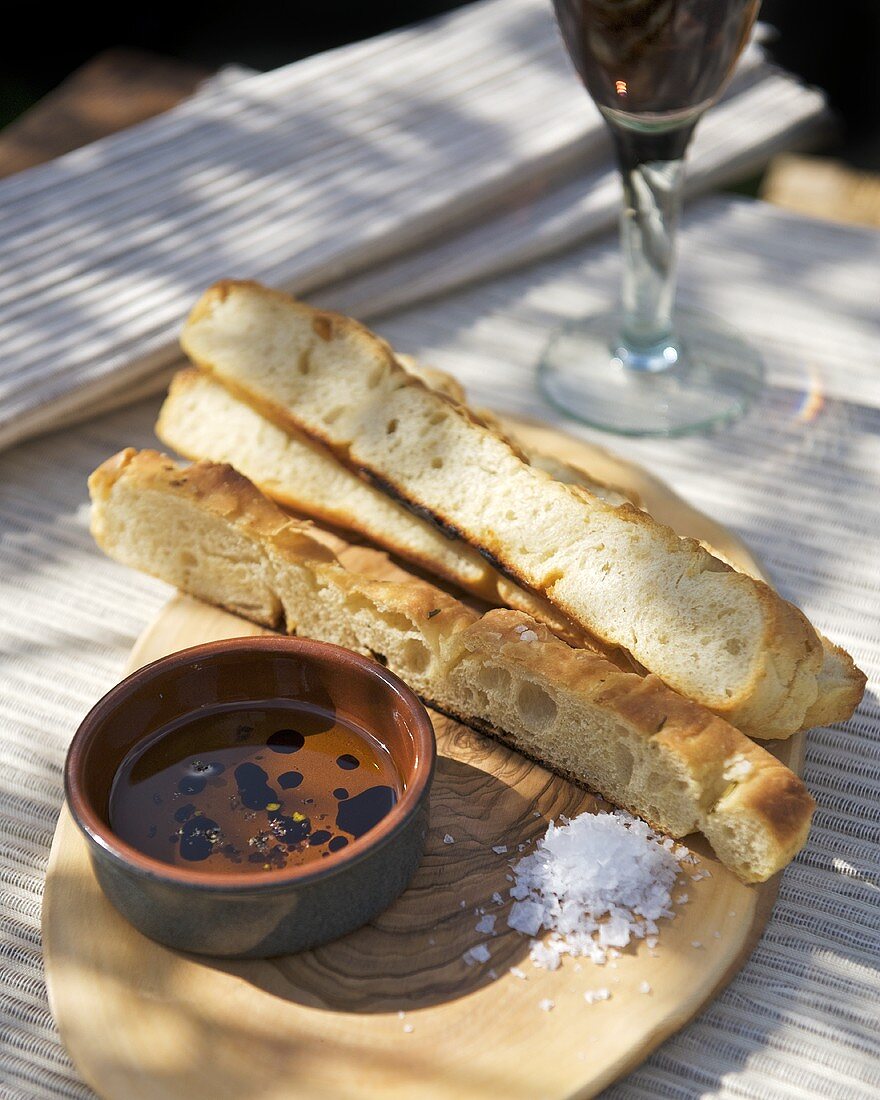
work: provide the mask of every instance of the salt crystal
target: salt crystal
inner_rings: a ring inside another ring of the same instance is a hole
[[[428,941],[429,945],[435,945],[436,942],[435,938],[431,937]]]
[[[553,1010],[555,1006],[555,1002],[553,1000],[545,998],[539,1002],[539,1008],[543,1011],[548,1012]]]
[[[642,981],[639,986],[640,993],[645,994],[650,994],[652,990],[650,984],[646,981]]]
[[[488,934],[493,934],[496,918],[494,915],[488,914],[481,917],[475,928],[476,932]]]
[[[728,917],[733,918],[736,916],[736,911],[732,910],[728,912]]]
[[[405,1011],[401,1010],[399,1010],[397,1014],[397,1015],[399,1019],[403,1019],[405,1016]]]
[[[528,976],[520,967],[513,967],[509,968],[509,973],[515,977],[521,980],[527,980]]]
[[[699,949],[703,947],[702,941],[691,941],[691,947],[695,949]]]
[[[497,980],[498,974],[495,969],[490,969],[488,972],[488,976],[493,980]]]
[[[647,946],[649,950],[653,951],[657,947],[658,941],[658,936],[647,936],[645,941]]]
[[[611,997],[611,993],[608,989],[603,987],[597,990],[589,991],[584,992],[583,997],[587,1004],[592,1004],[601,1001],[609,1000]]]
[[[454,844],[455,842],[454,837],[448,833],[443,836],[443,843],[449,845]]]
[[[538,635],[534,630],[527,629],[520,633],[520,640],[524,642],[532,642],[538,640]]]
[[[556,970],[563,954],[586,957],[599,966],[618,956],[634,937],[645,937],[650,950],[657,944],[658,919],[674,916],[671,894],[682,864],[690,855],[684,847],[655,833],[649,826],[621,810],[606,814],[585,813],[564,824],[551,823],[533,851],[514,864],[513,904],[507,922],[515,930],[535,938],[542,929],[551,932],[545,945],[533,944],[530,952],[534,965]]]
[[[534,940],[530,948],[530,958],[534,966],[552,971],[558,969],[561,964],[561,952],[553,939],[544,944],[539,940]]]
[[[713,938],[720,939],[721,937],[721,933],[718,929],[713,932]]]
[[[492,851],[496,854],[506,854],[509,848],[505,845],[496,845],[492,847]]]
[[[544,915],[544,908],[540,902],[537,900],[515,901],[508,916],[509,926],[526,935],[534,936],[541,927]]]
[[[687,893],[682,893],[675,897],[676,904],[684,904],[688,902],[689,896]]]
[[[492,894],[491,900],[497,905],[502,905],[504,902],[502,895],[497,891]]]
[[[521,634],[530,628],[526,624],[518,624],[514,629],[515,633]]]
[[[462,909],[466,908],[467,904],[466,900],[462,899],[459,904],[460,908]]]
[[[411,1024],[405,1024],[403,1027],[403,1032],[408,1034],[414,1032],[414,1026]]]
[[[535,810],[534,812],[533,810],[533,817],[538,818],[542,816],[540,812],[540,811]]]
[[[469,967],[475,963],[483,963],[489,960],[491,954],[488,948],[485,944],[479,944],[467,950],[462,957],[465,962]]]

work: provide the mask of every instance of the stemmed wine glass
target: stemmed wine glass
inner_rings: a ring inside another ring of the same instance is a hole
[[[673,308],[675,285],[675,235],[680,206],[685,152],[700,116],[720,93],[748,39],[761,0],[553,0],[558,22],[571,59],[610,129],[623,185],[624,203],[621,224],[623,262],[622,305],[618,312],[592,316],[564,327],[552,336],[539,365],[540,385],[551,402],[568,415],[593,426],[631,435],[677,435],[733,419],[744,411],[759,390],[763,372],[759,355],[716,317]]]

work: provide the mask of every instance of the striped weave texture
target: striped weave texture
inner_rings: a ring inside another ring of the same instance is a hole
[[[458,375],[476,402],[564,424],[540,401],[533,367],[550,330],[562,320],[611,303],[620,271],[612,243],[584,244],[613,222],[619,195],[601,123],[571,75],[546,6],[539,0],[488,0],[445,19],[260,75],[227,74],[170,114],[0,184],[0,333],[0,613],[0,1098],[90,1097],[60,1045],[46,1002],[39,939],[40,895],[61,792],[63,754],[81,716],[119,676],[134,639],[168,596],[165,586],[103,560],[87,534],[85,477],[103,458],[125,445],[152,445],[156,398],[95,418],[95,412],[158,391],[177,355],[173,342],[184,312],[204,285],[218,277],[254,275],[369,319],[397,346]],[[849,648],[872,679],[864,704],[848,727],[809,734],[806,778],[820,805],[809,847],[785,875],[773,920],[744,971],[709,1009],[608,1094],[615,1097],[867,1097],[880,1095],[877,1025],[880,841],[880,322],[876,293],[879,235],[796,219],[754,203],[714,200],[693,208],[682,243],[682,298],[738,325],[766,353],[770,383],[759,407],[742,424],[707,439],[626,444],[626,452],[751,542],[779,586],[831,637]],[[809,134],[823,111],[821,97],[769,67],[756,45],[748,51],[724,101],[700,124],[689,183],[693,193],[742,175]],[[89,418],[78,427],[33,439],[40,431]]]
[[[332,51],[266,74],[225,73],[183,105],[161,116],[0,183],[0,332],[0,448],[94,411],[97,402],[129,401],[134,387],[155,392],[174,350],[182,314],[205,286],[221,275],[254,277],[307,294],[354,279],[343,301],[363,312],[392,309],[587,236],[612,223],[620,200],[603,122],[573,76],[545,0],[488,0],[429,24]],[[744,55],[724,100],[698,128],[689,178],[692,191],[747,175],[773,153],[811,134],[823,110],[822,97],[769,66],[757,45]],[[380,264],[407,254],[411,261],[404,279],[390,283]]]
[[[880,323],[872,276],[880,263],[880,235],[792,218],[757,203],[713,200],[696,208],[687,220],[682,259],[682,298],[724,315],[765,350],[770,383],[759,405],[738,426],[709,438],[624,444],[628,454],[664,476],[677,491],[748,539],[785,595],[799,603],[821,630],[850,649],[871,680],[859,713],[844,727],[809,732],[805,778],[820,805],[807,849],[785,873],[772,921],[744,970],[708,1009],[608,1094],[618,1100],[708,1097],[859,1099],[880,1095],[880,1040],[877,1027],[880,852],[880,445]],[[166,586],[104,560],[87,533],[85,476],[97,463],[123,445],[155,445],[151,428],[158,404],[151,400],[13,449],[0,459],[0,650],[4,667],[0,709],[0,988],[0,1095],[7,1099],[89,1097],[61,1047],[48,1010],[41,968],[39,922],[42,880],[62,794],[60,776],[65,748],[82,714],[119,677],[133,640],[170,594]],[[477,402],[563,424],[543,404],[534,387],[534,362],[550,329],[568,316],[608,303],[619,265],[611,245],[581,251],[380,322],[377,328],[400,348],[457,374]]]

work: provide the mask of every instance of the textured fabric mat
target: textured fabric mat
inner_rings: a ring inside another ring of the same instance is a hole
[[[308,294],[370,269],[370,278],[351,289],[359,312],[387,309],[474,277],[569,244],[611,223],[620,201],[604,123],[572,73],[546,0],[483,0],[439,20],[334,50],[261,75],[227,73],[175,110],[0,183],[0,333],[0,448],[92,411],[98,401],[126,400],[131,386],[156,377],[176,357],[175,342],[182,316],[198,293],[221,274],[258,278]],[[747,49],[724,99],[697,130],[688,185],[694,191],[744,175],[813,131],[824,110],[822,96],[772,68],[757,44]],[[409,252],[416,268],[389,286],[374,267]],[[421,255],[429,241],[440,252]]]
[[[785,873],[774,917],[743,971],[710,1007],[608,1094],[616,1100],[710,1097],[858,1099],[880,1095],[880,1040],[878,1034],[880,911],[880,356],[880,316],[876,294],[880,234],[803,220],[755,203],[714,201],[698,206],[688,218],[681,266],[683,299],[724,314],[765,350],[770,382],[759,406],[736,427],[707,438],[638,443],[598,438],[657,471],[694,504],[735,529],[759,553],[783,593],[800,604],[819,627],[851,650],[870,677],[869,691],[856,717],[844,727],[809,732],[805,777],[819,805],[808,848]],[[40,899],[49,847],[62,795],[61,768],[67,744],[82,714],[118,679],[134,639],[170,594],[166,586],[103,559],[88,536],[85,477],[96,464],[124,445],[154,445],[151,428],[158,402],[151,401],[15,448],[0,457],[0,1027],[0,1095],[6,1100],[91,1096],[62,1049],[47,1006],[40,956]],[[609,246],[576,253],[383,321],[378,327],[398,347],[457,374],[477,402],[566,425],[545,406],[534,388],[534,362],[550,327],[566,317],[608,301],[617,280],[616,248]]]

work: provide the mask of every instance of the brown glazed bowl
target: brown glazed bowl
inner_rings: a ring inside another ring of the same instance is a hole
[[[427,831],[428,797],[437,754],[432,725],[421,702],[401,680],[373,661],[336,646],[308,640],[262,637],[223,640],[184,650],[139,669],[106,694],[84,719],[70,745],[65,768],[65,789],[70,812],[88,842],[92,865],[105,895],[132,924],[148,937],[176,949],[223,957],[263,957],[299,951],[329,941],[362,925],[391,903],[405,889],[421,858]],[[405,789],[391,811],[368,833],[316,863],[284,868],[264,874],[196,872],[151,858],[120,839],[109,826],[108,808],[111,786],[118,767],[134,745],[169,722],[206,704],[285,698],[332,706],[378,737],[389,750]]]

